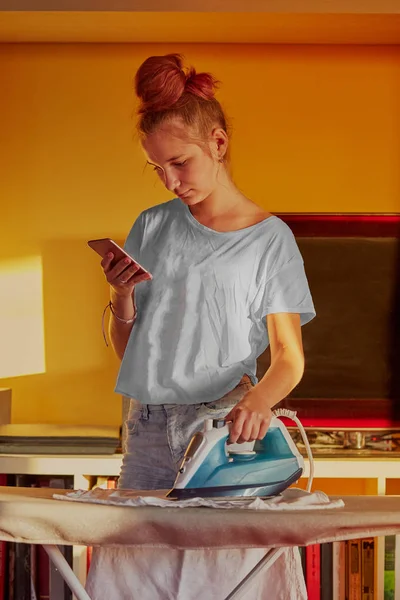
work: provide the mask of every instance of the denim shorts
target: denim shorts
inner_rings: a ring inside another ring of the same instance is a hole
[[[177,472],[185,451],[192,436],[197,432],[203,429],[205,418],[224,418],[243,397],[252,386],[249,376],[244,376],[239,384],[230,392],[214,402],[189,405],[168,404],[160,405],[149,405],[141,404],[135,400],[130,400],[130,409],[126,425],[126,437],[123,460],[118,484],[118,488],[125,489],[147,490],[154,489],[168,489],[173,486]]]

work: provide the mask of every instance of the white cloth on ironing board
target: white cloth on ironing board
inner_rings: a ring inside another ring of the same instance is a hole
[[[54,494],[54,498],[63,500],[127,506],[152,506],[172,508],[197,507],[205,507],[223,509],[237,508],[256,510],[308,510],[317,508],[324,509],[340,508],[344,506],[343,500],[339,499],[331,500],[324,492],[318,491],[310,493],[298,488],[290,488],[284,491],[281,495],[264,500],[258,497],[252,497],[233,499],[215,499],[198,497],[185,500],[173,500],[166,498],[154,496],[144,496],[130,490],[110,490],[99,488],[88,491],[78,490],[62,495]]]
[[[94,552],[86,588],[91,600],[223,600],[248,574],[265,555],[268,549],[222,549],[180,550],[160,548],[136,548],[124,547],[102,547],[100,552]],[[240,600],[307,600],[307,593],[302,572],[301,560],[298,548],[285,549],[269,567],[265,567],[254,579],[247,591],[240,596]]]
[[[170,548],[136,548],[128,547],[102,547],[100,552],[94,552],[86,589],[93,600],[184,600],[219,600],[225,598],[266,554],[268,548],[250,548],[185,550]],[[144,496],[137,492],[126,490],[106,490],[98,488],[90,492],[76,491],[63,496],[53,495],[62,500],[124,506],[155,506],[180,508],[197,506],[221,509],[268,510],[291,510],[323,508],[339,508],[345,505],[342,500],[331,500],[322,492],[309,493],[296,488],[290,488],[280,496],[264,501],[260,498],[216,502],[208,499],[196,498],[179,502],[155,496]],[[241,600],[306,600],[307,596],[298,548],[287,548],[255,579],[248,591],[241,596]],[[238,516],[238,531],[240,536],[240,516]]]

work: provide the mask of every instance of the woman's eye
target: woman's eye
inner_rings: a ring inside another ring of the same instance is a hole
[[[187,162],[187,160],[185,160],[181,162],[175,162],[174,165],[180,167],[184,166]]]

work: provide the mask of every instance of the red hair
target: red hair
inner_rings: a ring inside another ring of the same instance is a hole
[[[176,117],[180,118],[186,126],[197,129],[202,138],[206,138],[214,127],[220,127],[227,131],[227,123],[222,107],[214,95],[218,81],[209,73],[197,73],[194,68],[184,70],[180,54],[169,54],[164,56],[152,56],[145,60],[136,73],[135,82],[135,91],[140,101],[138,129],[143,136],[153,133],[158,126],[166,120]]]

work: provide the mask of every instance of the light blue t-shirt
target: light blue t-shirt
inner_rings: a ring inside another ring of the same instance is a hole
[[[256,383],[256,360],[269,344],[265,318],[267,314],[283,312],[300,313],[302,325],[311,320],[315,314],[301,255],[291,230],[282,220],[275,216],[241,230],[228,232],[217,232],[199,223],[178,197],[142,212],[134,224],[126,241],[125,250],[151,273],[154,279],[138,284],[135,290],[137,315],[122,362],[115,391],[146,404],[189,404],[214,401],[235,387],[245,373]]]

